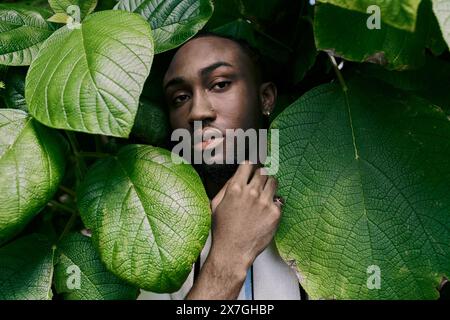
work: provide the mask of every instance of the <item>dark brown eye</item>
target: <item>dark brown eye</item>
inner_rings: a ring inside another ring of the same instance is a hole
[[[222,81],[220,82],[219,82],[215,84],[214,83],[213,89],[220,89],[218,90],[224,89],[230,85],[231,81]]]
[[[173,101],[176,104],[182,103],[188,100],[189,96],[187,95],[180,95],[176,97],[175,97]]]

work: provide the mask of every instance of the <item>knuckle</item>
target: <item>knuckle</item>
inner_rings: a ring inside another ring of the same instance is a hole
[[[242,188],[239,184],[235,183],[230,183],[230,186],[229,184],[228,189],[231,191],[229,192],[236,193],[240,193],[242,192]]]
[[[260,194],[260,192],[255,188],[250,188],[248,192],[249,192],[249,196],[251,196],[253,198],[258,198]]]

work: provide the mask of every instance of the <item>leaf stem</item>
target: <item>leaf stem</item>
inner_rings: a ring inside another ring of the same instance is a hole
[[[58,239],[58,242],[70,231],[73,226],[75,222],[77,217],[78,217],[78,212],[76,211],[74,212],[73,212],[64,228],[63,232],[61,234]]]
[[[64,192],[68,194],[74,198],[76,198],[76,192],[73,190],[69,188],[62,185],[60,185],[59,188]]]
[[[344,92],[348,92],[348,88],[343,77],[341,72],[333,55],[328,52],[327,53],[330,59],[337,77],[339,81]]]
[[[59,202],[54,200],[50,200],[48,204],[50,206],[73,214],[78,212],[76,210]]]

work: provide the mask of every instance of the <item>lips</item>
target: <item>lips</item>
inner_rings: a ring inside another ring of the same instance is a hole
[[[204,150],[211,149],[215,148],[223,142],[224,138],[223,133],[218,129],[210,127],[208,127],[200,131],[194,132],[194,149],[199,150]]]

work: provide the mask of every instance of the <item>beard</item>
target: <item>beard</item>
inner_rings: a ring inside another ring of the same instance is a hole
[[[232,164],[225,163],[226,156],[224,155],[223,163],[217,163],[207,164],[203,162],[201,164],[193,165],[193,166],[203,181],[207,179],[221,186],[223,186],[235,173],[239,166],[236,146],[234,150],[234,155],[233,159]],[[249,160],[250,156],[250,148],[247,142],[245,145],[245,160]],[[214,151],[213,154],[214,157]]]
[[[224,155],[223,163],[206,163],[203,161],[199,164],[192,163],[192,159],[187,159],[191,164],[199,175],[199,176],[206,187],[206,182],[212,183],[217,186],[221,189],[225,184],[235,173],[239,166],[239,160],[237,156],[237,149],[235,143],[234,155],[233,159],[232,164],[225,162],[226,155]],[[249,161],[250,155],[250,147],[247,141],[245,144],[245,152],[244,159]],[[168,141],[167,148],[172,149],[177,144],[173,141]],[[195,153],[193,145],[191,145],[191,155]],[[213,158],[216,155],[214,150],[212,153]],[[212,195],[207,189],[208,196]],[[181,153],[180,156],[184,156]]]
[[[206,179],[213,181],[221,186],[223,186],[234,174],[238,168],[239,164],[207,164],[201,163],[203,164],[194,165],[195,170],[196,170],[203,181]]]

